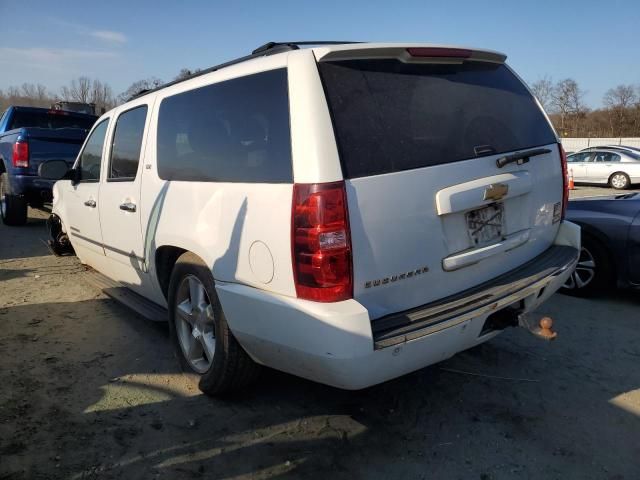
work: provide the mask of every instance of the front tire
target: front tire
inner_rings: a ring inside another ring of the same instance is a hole
[[[629,188],[631,184],[629,176],[625,173],[621,172],[617,172],[612,174],[609,181],[610,186],[615,189],[620,190],[624,190]]]
[[[7,173],[5,172],[0,175],[0,216],[4,224],[10,226],[19,226],[24,225],[27,221],[27,217],[28,205],[24,198],[10,193],[11,192]]]
[[[602,292],[614,286],[615,279],[610,257],[604,246],[597,240],[591,236],[583,233],[582,238],[582,247],[579,260],[575,270],[561,289],[561,292],[574,296],[584,297],[591,296],[595,293]]]
[[[215,283],[210,270],[202,260],[192,253],[188,252],[180,256],[173,269],[170,280],[168,301],[170,334],[174,348],[184,371],[191,373],[199,379],[198,386],[207,395],[221,395],[245,388],[256,380],[261,368],[248,355],[234,337],[228,325],[215,290]]]

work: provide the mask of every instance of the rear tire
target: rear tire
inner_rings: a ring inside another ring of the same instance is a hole
[[[170,336],[183,371],[194,375],[198,380],[198,386],[204,393],[212,396],[221,395],[246,388],[257,380],[261,367],[252,360],[234,337],[228,325],[215,290],[215,283],[210,270],[201,259],[189,251],[179,257],[173,269],[170,281],[168,298]]]
[[[609,180],[609,185],[613,188],[619,190],[624,190],[629,188],[631,184],[629,176],[623,172],[617,172],[612,174]]]
[[[4,224],[10,226],[19,226],[24,225],[27,221],[27,217],[28,207],[27,203],[23,197],[14,195],[10,193],[10,187],[7,172],[0,174],[0,215]]]
[[[575,271],[571,275],[560,291],[563,293],[574,296],[583,297],[591,296],[598,293],[601,293],[615,286],[615,277],[610,256],[603,244],[589,234],[582,233],[582,247],[578,264]]]

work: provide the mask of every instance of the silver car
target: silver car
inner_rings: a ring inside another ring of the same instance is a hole
[[[640,183],[640,159],[634,153],[612,148],[590,148],[567,156],[569,174],[576,183],[583,183],[606,184],[616,189],[627,189],[634,183]]]

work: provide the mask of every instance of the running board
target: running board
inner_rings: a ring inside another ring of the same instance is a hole
[[[112,280],[95,270],[89,269],[84,275],[88,282],[101,290],[107,295],[113,299],[126,306],[145,318],[152,321],[168,321],[168,313],[166,309],[145,298],[119,283]]]

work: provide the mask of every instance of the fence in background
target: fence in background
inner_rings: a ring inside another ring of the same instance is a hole
[[[573,152],[585,148],[606,145],[625,145],[640,148],[640,137],[630,137],[626,138],[561,138],[561,141],[565,150]]]

